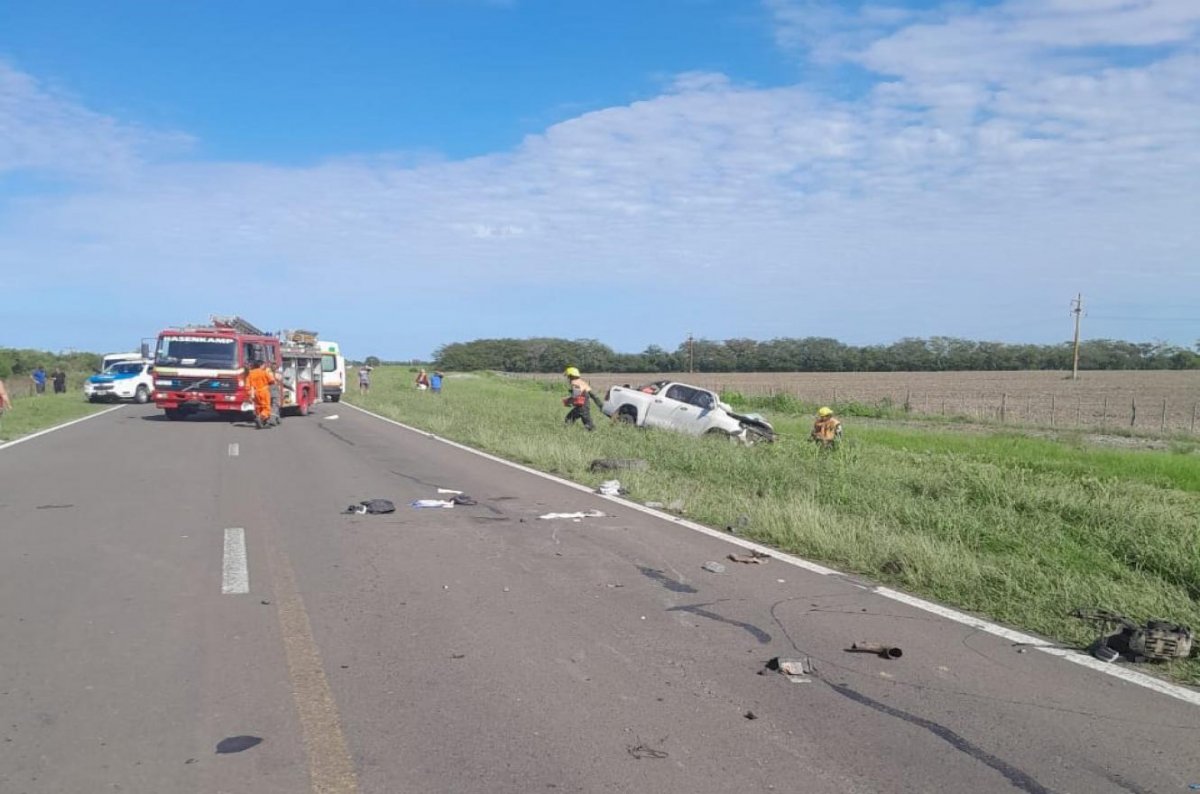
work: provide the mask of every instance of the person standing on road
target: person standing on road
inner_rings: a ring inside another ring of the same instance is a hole
[[[31,374],[31,379],[34,385],[35,391],[38,394],[44,394],[45,390],[47,375],[43,367],[39,365]]]
[[[370,377],[371,367],[364,365],[358,369],[358,382],[360,394],[364,394],[369,392],[370,384]]]
[[[571,391],[570,395],[564,398],[563,405],[571,407],[564,420],[564,425],[570,425],[580,419],[588,432],[595,430],[590,414],[589,398],[595,402],[598,407],[603,408],[603,403],[593,391],[587,381],[583,379],[578,368],[570,366],[565,369],[564,373],[568,380]]]
[[[835,449],[842,436],[842,424],[834,415],[833,411],[828,407],[822,407],[817,411],[818,415],[809,437],[817,444],[821,450],[831,450]]]
[[[252,368],[246,376],[246,386],[250,390],[254,401],[255,421],[257,428],[269,427],[271,416],[271,405],[270,386],[275,382],[275,378],[265,361],[255,361]]]
[[[60,368],[56,368],[52,375],[53,390],[55,394],[61,394],[66,392],[66,373]]]

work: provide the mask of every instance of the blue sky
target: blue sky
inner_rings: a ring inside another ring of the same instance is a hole
[[[358,356],[424,357],[441,344],[486,336],[596,337],[622,351],[677,344],[690,332],[709,339],[821,335],[861,344],[932,335],[1046,343],[1070,337],[1069,298],[1085,293],[1085,335],[1194,344],[1200,332],[1200,5],[1190,0],[1008,0],[972,4],[698,0],[667,1],[429,0],[391,3],[33,3],[6,6],[0,30],[0,345],[106,350],[126,348],[165,325],[201,321],[211,313],[241,313],[260,326],[314,326]]]

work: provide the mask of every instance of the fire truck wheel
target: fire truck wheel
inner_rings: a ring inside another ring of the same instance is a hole
[[[186,414],[181,409],[175,408],[168,408],[163,410],[168,420],[176,421],[181,420],[186,418]]]
[[[133,400],[138,404],[146,404],[149,400],[149,391],[145,385],[138,386]]]

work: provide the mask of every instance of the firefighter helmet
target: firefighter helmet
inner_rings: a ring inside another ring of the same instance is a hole
[[[834,412],[828,407],[821,407],[817,412],[818,415],[822,417],[831,416]]]
[[[580,377],[581,375],[580,371],[577,367],[569,366],[565,369],[564,374],[569,377]]]

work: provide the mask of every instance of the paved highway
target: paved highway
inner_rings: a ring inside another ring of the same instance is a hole
[[[225,421],[167,422],[152,408],[129,406],[0,452],[0,790],[6,794],[401,792],[1171,792],[1200,782],[1200,707],[869,593],[849,578],[806,571],[776,559],[764,565],[739,565],[724,559],[737,546],[489,460],[342,406],[265,431]],[[479,504],[446,510],[409,508],[410,500],[438,497],[438,487],[465,490]],[[773,656],[809,658],[815,671],[799,682],[763,668]],[[861,639],[899,645],[905,654],[894,662],[843,650]],[[375,496],[401,506],[391,515],[343,515],[345,505]],[[609,514],[601,519],[539,520],[543,513],[594,509]],[[726,562],[724,575],[701,570],[708,560]]]

